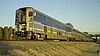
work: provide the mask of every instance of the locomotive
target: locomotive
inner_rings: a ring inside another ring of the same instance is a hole
[[[26,39],[41,40],[47,40],[45,39],[52,40],[58,40],[73,41],[91,41],[92,39],[88,36],[77,30],[76,30],[73,28],[55,19],[37,10],[31,7],[23,7],[25,8],[20,8],[16,10],[15,24],[15,28],[17,37],[17,39]]]

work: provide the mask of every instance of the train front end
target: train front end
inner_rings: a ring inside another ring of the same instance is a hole
[[[21,8],[17,10],[16,11],[15,25],[15,28],[17,37],[20,36],[20,38],[23,37],[28,38],[25,36],[32,36],[33,22],[33,12],[34,12],[32,8],[28,8],[24,7],[26,8]],[[29,25],[30,24],[32,25]]]

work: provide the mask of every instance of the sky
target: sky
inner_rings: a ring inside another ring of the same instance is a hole
[[[78,29],[79,30],[85,32],[83,31],[92,32],[100,32],[100,0],[0,0],[0,26],[4,27],[5,26],[10,26],[10,25],[14,27],[15,21],[15,12],[18,8],[27,7],[33,7],[34,9],[38,9],[37,10],[42,12],[60,21],[64,23],[69,23],[69,22],[73,24],[74,28]]]

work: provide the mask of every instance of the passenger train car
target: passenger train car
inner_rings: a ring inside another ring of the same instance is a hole
[[[73,28],[72,35],[74,37],[74,41],[93,41],[93,40],[90,36],[89,34],[85,34],[85,33],[78,31],[80,30],[74,29]]]
[[[75,35],[80,37],[77,38],[81,40],[84,38],[87,38],[85,37],[80,36],[82,35],[79,36],[78,32],[76,35],[75,31],[73,34],[73,28],[69,26],[68,26],[65,24],[47,15],[37,10],[32,8],[33,7],[23,7],[25,8],[20,8],[16,10],[15,26],[16,31],[17,39],[27,39],[42,40],[48,39],[51,40],[49,39],[54,40],[64,40],[68,41],[71,40],[75,40],[75,38],[76,40]]]

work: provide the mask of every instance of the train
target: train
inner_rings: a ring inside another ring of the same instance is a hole
[[[27,39],[36,40],[53,40],[68,41],[92,41],[92,40],[88,34],[85,34],[76,29],[69,26],[57,20],[56,19],[49,16],[31,7],[22,7],[24,8],[20,8],[16,10],[15,23],[16,36],[18,36],[15,38],[20,39],[24,39],[29,40]]]

